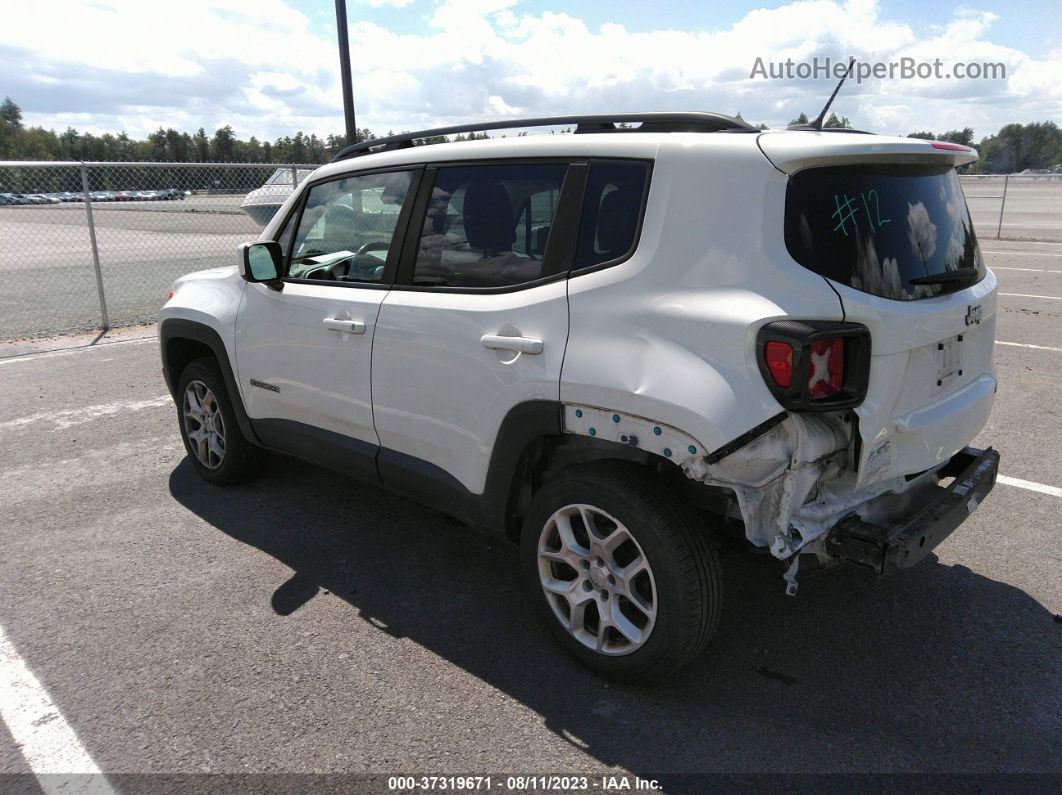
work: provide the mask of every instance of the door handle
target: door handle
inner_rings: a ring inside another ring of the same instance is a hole
[[[526,337],[494,335],[489,334],[481,337],[481,342],[485,348],[493,350],[504,350],[533,355],[540,354],[543,350],[543,340]]]
[[[339,331],[354,334],[364,334],[366,331],[366,325],[363,321],[332,318],[324,318],[323,323],[326,328],[330,330]]]

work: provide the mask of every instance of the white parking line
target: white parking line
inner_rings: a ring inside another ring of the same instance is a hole
[[[1015,487],[1033,491],[1057,497],[1062,497],[1062,488],[1042,484],[1002,475],[997,475],[997,482]]]
[[[991,266],[992,271],[1003,270],[1024,271],[1033,272],[1062,273],[1062,270],[1031,268],[1024,268],[1004,266]]]
[[[0,626],[0,715],[44,792],[68,793],[77,792],[114,793],[102,773],[35,675],[30,670],[8,639],[4,630]],[[90,776],[94,778],[71,781],[61,776]]]
[[[1060,352],[1062,352],[1062,348],[1019,343],[1001,341],[997,340],[995,344],[1000,345],[1021,347],[1033,349]]]
[[[998,239],[989,244],[992,245],[1013,245],[1025,247],[1028,246],[1062,246],[1062,242],[1056,241],[1036,241],[1026,240]]]
[[[993,250],[986,250],[982,249],[982,254],[1001,254],[1023,256],[1048,257],[1055,257],[1062,258],[1062,253],[1047,253],[1035,252],[1015,251]]]
[[[1052,300],[1062,300],[1062,296],[1051,296],[1028,294],[1017,294],[1000,292],[998,295],[1010,297],[1017,297]]]
[[[167,393],[160,396],[144,400],[126,401],[115,401],[110,403],[56,411],[42,412],[11,420],[0,422],[0,431],[19,428],[42,421],[52,423],[56,430],[61,430],[96,419],[100,417],[164,406],[171,403],[172,399]]]
[[[46,358],[50,358],[69,355],[107,348],[112,346],[133,344],[158,341],[156,336],[149,337],[98,343],[98,344],[43,352],[39,353],[14,356],[0,359],[0,366]]]

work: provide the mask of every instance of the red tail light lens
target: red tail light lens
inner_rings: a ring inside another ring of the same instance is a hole
[[[810,398],[816,400],[830,397],[840,392],[844,382],[844,339],[839,337],[814,340],[810,345],[810,364],[807,384]]]
[[[765,351],[766,364],[772,378],[777,385],[784,388],[790,387],[792,383],[793,367],[793,348],[789,343],[778,341],[766,342]]]
[[[835,321],[784,319],[767,323],[757,333],[757,364],[768,389],[781,406],[787,410],[799,412],[822,412],[858,406],[866,396],[871,358],[871,341],[868,329],[861,324]]]

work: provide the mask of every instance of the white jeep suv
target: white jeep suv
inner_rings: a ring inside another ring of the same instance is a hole
[[[700,653],[718,623],[721,603],[720,544],[737,544],[774,555],[791,594],[801,569],[853,562],[885,575],[919,562],[973,510],[994,485],[999,454],[966,447],[985,424],[997,388],[992,364],[997,282],[982,260],[955,168],[977,157],[968,147],[844,131],[759,131],[732,117],[706,113],[657,113],[524,120],[419,132],[350,146],[297,187],[258,239],[240,247],[239,265],[179,278],[159,321],[163,366],[190,459],[206,481],[228,485],[251,475],[267,450],[282,451],[422,501],[472,525],[504,533],[520,544],[523,573],[545,619],[572,654],[602,674],[628,679],[668,675]],[[412,146],[415,140],[456,131],[575,124],[574,133]]]

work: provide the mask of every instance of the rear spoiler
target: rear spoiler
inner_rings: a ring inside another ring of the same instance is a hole
[[[790,175],[809,167],[866,163],[945,163],[955,167],[974,162],[978,159],[978,151],[962,145],[921,139],[890,137],[867,134],[839,135],[823,132],[786,130],[782,131],[766,131],[757,136],[757,143],[765,157],[779,170]]]

